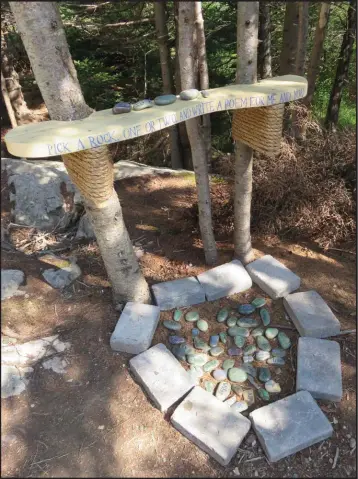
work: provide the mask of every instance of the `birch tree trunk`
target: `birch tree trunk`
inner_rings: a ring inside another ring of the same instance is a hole
[[[210,189],[205,147],[203,136],[200,130],[198,118],[193,118],[186,121],[187,130],[191,148],[194,167],[198,200],[199,217],[199,221],[201,236],[203,242],[205,257],[207,264],[214,264],[217,260],[217,253],[215,240],[213,232],[211,210]],[[179,2],[179,58],[181,78],[181,86],[183,90],[195,87],[194,68],[195,53],[193,47],[195,8],[193,2]]]
[[[259,27],[258,36],[259,40],[258,53],[258,66],[259,74],[261,79],[268,78],[272,76],[271,56],[271,31],[270,8],[270,4],[266,1],[259,1]]]
[[[159,48],[160,59],[164,93],[169,94],[174,92],[173,76],[172,75],[170,54],[168,44],[168,30],[166,24],[166,7],[164,2],[154,2],[154,8],[157,37]],[[178,125],[173,125],[169,130],[171,145],[171,165],[173,169],[178,169],[183,168],[183,164],[181,150]]]
[[[234,210],[234,255],[246,264],[253,260],[250,226],[251,222],[252,173],[253,159],[253,152],[251,148],[239,141],[235,141],[235,187]],[[259,2],[237,2],[237,60],[236,83],[245,84],[251,84],[257,82],[257,57]]]
[[[10,7],[14,15],[18,29],[25,47],[37,82],[49,112],[51,119],[67,121],[83,119],[92,113],[92,109],[86,104],[79,84],[76,71],[69,50],[57,4],[52,2],[10,2]],[[115,303],[130,301],[145,303],[150,303],[151,299],[149,289],[140,269],[123,220],[122,212],[118,197],[113,188],[111,197],[99,207],[85,199],[85,207],[93,227],[104,263],[113,288],[113,298]],[[112,162],[107,146],[85,151],[75,154],[83,156],[83,162],[95,155],[107,163]],[[64,156],[65,161],[71,154]]]

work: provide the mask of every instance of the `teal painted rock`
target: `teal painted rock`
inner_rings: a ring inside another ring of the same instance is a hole
[[[180,94],[180,99],[185,101],[190,100],[196,99],[200,94],[200,92],[196,89],[189,89],[182,91]]]
[[[224,349],[222,347],[218,346],[210,349],[210,354],[215,357],[216,357],[220,355],[224,352]]]
[[[197,328],[193,328],[191,332],[192,336],[194,337],[198,336],[200,332]]]
[[[257,369],[251,365],[249,364],[245,364],[240,366],[249,376],[256,377],[257,375]]]
[[[248,409],[248,404],[245,402],[247,401],[236,401],[232,407],[231,405],[231,409],[232,409],[234,413],[241,413],[246,410]]]
[[[172,344],[180,344],[185,343],[185,338],[179,336],[173,335],[174,336],[169,336],[169,343]]]
[[[257,338],[256,336],[256,341],[258,348],[264,351],[268,352],[272,349],[270,344],[268,340],[263,336],[258,336]]]
[[[144,100],[139,101],[133,105],[133,110],[136,111],[140,111],[149,108],[153,107],[154,103],[152,100],[146,99],[142,99]]]
[[[248,389],[243,392],[243,397],[244,401],[248,404],[249,407],[255,403],[255,397],[254,390],[252,389]]]
[[[202,89],[201,94],[203,98],[208,98],[210,95],[209,91],[205,90],[203,90]]]
[[[285,365],[285,360],[283,358],[279,357],[274,357],[267,360],[268,364],[276,366],[281,366]]]
[[[235,316],[232,316],[227,319],[227,325],[230,329],[230,327],[234,327],[236,325],[237,319]]]
[[[264,383],[265,383],[271,379],[271,373],[269,369],[270,368],[264,367],[260,367],[259,370],[259,380]]]
[[[217,360],[211,360],[209,361],[203,365],[203,370],[206,372],[210,372],[217,368],[219,364],[219,361]]]
[[[286,351],[280,348],[276,348],[272,349],[271,353],[273,357],[277,357],[284,358],[286,355],[287,354]]]
[[[223,401],[228,398],[231,392],[231,387],[230,383],[226,382],[220,382],[216,390],[215,395],[218,400]]]
[[[209,359],[207,355],[202,353],[198,353],[200,354],[191,354],[187,355],[187,362],[190,364],[197,366],[204,366],[204,364],[208,362],[208,358]]]
[[[246,363],[250,363],[254,361],[254,357],[251,355],[244,355],[243,358],[243,362]]]
[[[225,370],[221,369],[216,369],[213,373],[213,375],[214,379],[218,381],[222,381],[226,379],[227,379],[227,372]]]
[[[162,106],[171,104],[175,102],[177,98],[176,99],[176,95],[170,94],[166,95],[163,95],[159,96],[154,99],[154,103],[159,106]]]
[[[247,379],[247,374],[243,369],[234,367],[228,370],[228,377],[230,381],[235,382],[241,383],[246,381]]]
[[[256,308],[251,304],[243,304],[238,306],[238,312],[245,315],[250,314],[254,312]]]
[[[227,399],[223,402],[226,402],[224,403],[231,407],[232,405],[236,403],[236,397],[234,396],[232,396],[228,399]]]
[[[282,331],[278,333],[278,341],[281,347],[281,348],[286,349],[290,348],[291,344],[290,338],[283,332]]]
[[[163,322],[163,326],[168,329],[171,330],[179,330],[181,329],[181,325],[178,323],[174,321],[170,320],[164,320]]]
[[[241,318],[237,321],[237,325],[241,327],[247,328],[256,327],[258,326],[258,322],[256,319],[252,318]]]
[[[203,351],[206,352],[210,350],[210,347],[207,342],[198,337],[194,337],[193,341],[194,345],[195,348]]]
[[[270,352],[260,350],[260,351],[257,352],[255,356],[257,361],[264,361],[268,360],[271,356]]]
[[[209,343],[211,347],[215,347],[218,346],[219,340],[219,335],[214,335],[210,337],[210,339]]]
[[[244,345],[246,341],[246,338],[238,335],[234,337],[234,341],[235,345],[239,348],[242,348]]]
[[[242,336],[246,338],[250,335],[250,333],[248,329],[243,327],[238,327],[236,335],[238,335]]]
[[[174,345],[172,348],[172,352],[175,357],[179,360],[183,361],[186,359],[186,355],[183,343],[179,345]]]
[[[232,384],[232,389],[235,394],[240,397],[243,395],[243,388],[238,384]]]
[[[265,335],[267,339],[273,339],[278,335],[279,331],[277,328],[267,328],[265,332]]]
[[[227,336],[226,332],[220,332],[219,335],[220,341],[224,344],[228,343],[227,342]]]
[[[216,318],[219,323],[226,321],[226,318],[227,320],[229,314],[229,310],[226,308],[222,308],[218,313]]]
[[[258,393],[261,399],[265,401],[269,401],[270,400],[270,396],[268,392],[264,389],[262,389],[262,388],[258,390]]]
[[[256,309],[259,308],[263,307],[266,303],[266,300],[264,298],[256,297],[251,303]]]
[[[173,320],[176,321],[180,321],[181,317],[182,319],[183,312],[180,310],[175,310],[173,314]]]
[[[234,348],[229,348],[228,351],[228,355],[231,356],[238,356],[242,354],[242,349],[239,347],[232,347]]]
[[[186,312],[185,319],[188,322],[194,322],[199,320],[199,316],[198,312],[194,311],[191,311],[187,313]]]
[[[186,355],[191,354],[196,354],[196,352],[193,346],[187,344],[183,344],[182,346],[184,350]]]
[[[222,367],[226,372],[229,369],[233,368],[235,364],[235,360],[231,359],[228,359],[224,361],[222,365]]]
[[[273,380],[268,380],[265,384],[265,389],[270,393],[279,393],[281,392],[281,388],[279,384]]]
[[[253,344],[249,344],[251,345],[246,346],[243,351],[244,355],[251,355],[257,351],[257,349],[255,345]]]
[[[260,327],[256,328],[251,332],[251,334],[253,337],[262,336],[264,333],[264,329]]]
[[[130,103],[124,102],[120,102],[116,104],[115,105],[112,109],[112,113],[116,115],[130,112],[132,107]]]
[[[261,387],[262,386],[258,384],[252,376],[248,375],[248,380],[256,389],[260,389]]]
[[[229,326],[228,332],[227,330],[228,335],[232,337],[237,336],[239,328],[236,326],[231,326],[230,328]]]
[[[260,315],[262,322],[264,326],[268,326],[270,323],[270,315],[267,309],[263,308],[261,309],[260,310]]]
[[[208,380],[204,381],[204,387],[206,391],[212,394],[214,391],[215,387],[215,383],[211,381],[206,381]]]
[[[207,321],[201,319],[197,321],[196,325],[199,330],[203,332],[206,332],[208,329],[208,325]]]

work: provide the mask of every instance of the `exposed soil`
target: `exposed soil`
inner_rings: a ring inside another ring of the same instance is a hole
[[[15,297],[2,303],[2,332],[18,334],[23,341],[60,333],[60,339],[72,343],[66,358],[71,362],[65,375],[60,375],[36,366],[27,390],[19,396],[2,400],[2,476],[9,477],[226,477],[238,469],[241,477],[356,477],[356,451],[352,451],[348,441],[356,436],[356,336],[351,334],[334,338],[341,346],[344,396],[340,404],[318,401],[335,429],[332,438],[276,463],[269,464],[258,444],[251,446],[251,432],[228,467],[221,467],[171,426],[167,416],[163,416],[149,401],[128,370],[130,355],[113,353],[108,340],[119,316],[112,306],[110,289],[96,243],[78,245],[63,255],[75,254],[83,273],[82,277],[62,293],[53,289],[42,279],[41,270],[50,266],[35,255],[26,255],[18,251],[2,250],[2,268],[20,268],[26,274],[26,285],[22,288],[29,296]],[[207,269],[197,229],[187,212],[195,199],[195,185],[189,177],[149,177],[123,180],[116,185],[129,233],[135,244],[145,250],[140,262],[149,284],[194,275]],[[312,245],[283,242],[276,238],[253,237],[255,255],[272,254],[301,277],[303,290],[316,289],[335,311],[343,329],[356,328],[355,299],[355,256],[338,252],[323,254]],[[210,321],[210,333],[221,327],[215,320],[217,311],[224,305],[233,307],[237,301],[244,302],[262,293],[256,287],[244,293],[193,308]],[[277,399],[295,392],[295,378],[297,333],[287,330],[293,344],[287,363],[278,376],[274,371],[273,377],[280,382],[282,390]],[[274,301],[268,300],[273,323],[293,327],[283,313],[282,300]],[[220,264],[231,260],[233,252],[232,238],[222,238],[218,244]],[[6,183],[2,181],[2,225],[9,223],[9,205]],[[168,332],[159,324],[152,344],[163,342],[167,344]],[[14,242],[19,235],[26,240],[27,228],[10,228],[10,239]],[[171,312],[162,312],[161,321],[170,317]],[[335,468],[333,462],[338,447],[339,453]],[[257,398],[255,408],[262,404]]]

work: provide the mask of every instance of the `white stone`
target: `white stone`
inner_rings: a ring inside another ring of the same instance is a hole
[[[7,269],[1,269],[1,301],[16,295],[25,294],[24,292],[19,292],[18,289],[20,285],[24,282],[25,276],[23,272],[19,270]]]
[[[137,380],[144,388],[155,405],[160,411],[164,412],[193,388],[195,384],[187,372],[164,344],[158,344],[135,357],[129,361],[131,371]]]
[[[222,465],[226,466],[230,461],[248,432],[251,426],[250,421],[239,413],[234,413],[232,408],[201,388],[196,386],[177,408],[171,418],[171,421],[176,429]]]
[[[297,365],[297,372],[296,391],[305,390],[311,393],[314,398],[332,401],[340,401],[343,395],[342,386],[341,358],[340,351],[340,346],[337,342],[314,338],[305,337],[301,337],[298,342]]]
[[[60,374],[64,374],[68,365],[67,361],[57,356],[54,357],[47,360],[42,363],[44,369],[50,369],[54,371],[55,373]]]
[[[167,310],[199,304],[205,302],[205,293],[203,288],[195,277],[189,277],[182,279],[159,283],[152,286],[152,290],[155,298],[156,303],[162,311]]]
[[[340,333],[340,323],[332,311],[320,295],[315,290],[305,292],[301,292],[288,295],[283,301],[284,306],[292,321],[295,325],[301,336],[306,336],[310,337],[323,338],[334,336]]]
[[[204,289],[206,298],[209,302],[224,297],[247,290],[253,285],[250,277],[242,264],[239,260],[233,260],[231,262],[218,266],[198,275],[197,278]]]
[[[16,367],[11,365],[5,365],[1,364],[1,398],[6,398],[19,395],[25,390],[29,380],[25,378],[27,374],[33,372],[33,368],[29,367],[25,368]]]
[[[160,316],[160,309],[156,306],[131,302],[128,302],[122,312],[110,339],[110,345],[113,350],[134,354],[138,354],[146,350],[150,347]]]
[[[281,263],[270,255],[266,255],[246,265],[246,269],[252,280],[255,283],[273,299],[277,299],[285,296],[300,287],[300,278]]]
[[[309,392],[305,391],[301,391],[290,396],[255,410],[249,414],[254,429],[263,449],[271,462],[275,462],[279,460],[302,450],[318,442],[329,438],[333,433],[333,429],[327,418]]]

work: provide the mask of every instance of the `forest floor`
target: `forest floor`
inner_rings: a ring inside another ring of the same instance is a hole
[[[334,427],[334,434],[330,439],[275,463],[268,463],[257,441],[253,446],[251,431],[228,467],[222,467],[173,428],[168,418],[152,405],[128,370],[130,355],[112,352],[108,341],[119,316],[112,305],[110,289],[96,243],[75,246],[71,253],[76,255],[83,274],[81,278],[63,292],[53,289],[42,279],[41,271],[45,264],[35,255],[26,255],[18,251],[2,251],[2,268],[22,269],[27,277],[24,289],[29,297],[14,297],[2,302],[2,331],[15,332],[22,342],[59,333],[61,340],[71,342],[71,347],[65,356],[69,364],[66,373],[62,375],[36,365],[25,393],[1,401],[2,456],[1,471],[3,477],[314,477],[356,477],[356,450],[349,445],[356,436],[356,337],[353,333],[332,338],[340,343],[343,379],[343,397],[340,403],[317,401]],[[189,212],[195,198],[195,187],[192,176],[149,177],[125,179],[115,184],[123,207],[124,218],[132,241],[145,252],[139,261],[149,284],[198,274],[206,269],[197,229]],[[283,242],[276,238],[253,237],[254,255],[271,254],[301,277],[301,290],[316,289],[337,314],[343,330],[356,328],[355,295],[355,256],[337,251],[324,254],[312,244]],[[192,308],[213,322],[219,307],[249,300],[261,292],[255,287],[247,292]],[[295,378],[297,334],[287,331],[293,342],[291,359],[278,378],[282,388],[280,398],[295,392]],[[290,326],[283,312],[282,300],[268,302],[273,323]],[[218,242],[220,264],[230,261],[233,255],[231,238],[227,237]],[[3,223],[9,222],[9,193],[4,180],[1,187]],[[159,324],[152,343],[167,342],[168,332]],[[26,239],[27,229],[13,231]],[[161,313],[161,320],[168,319],[170,312]],[[256,407],[263,405],[257,400]]]

